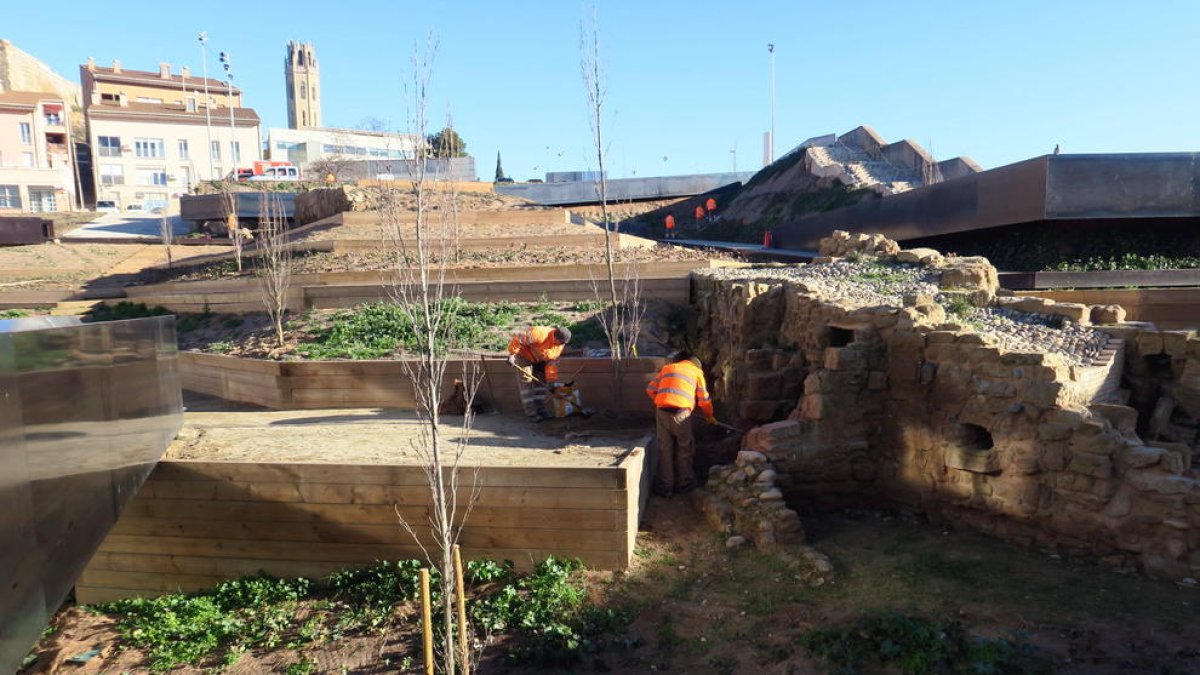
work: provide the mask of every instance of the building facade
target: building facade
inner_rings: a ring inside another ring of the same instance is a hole
[[[288,43],[285,67],[288,123],[289,129],[319,128],[322,124],[320,90],[320,72],[312,43],[301,43],[293,41]]]
[[[74,210],[76,201],[76,183],[71,151],[72,143],[68,105],[61,96],[51,93],[12,91],[0,91],[0,213],[69,211]]]
[[[310,128],[306,129],[270,129],[268,133],[268,153],[271,160],[287,160],[309,172],[318,164],[323,162],[337,164],[351,161],[372,160],[396,160],[411,159],[420,140],[418,135],[355,130]]]
[[[186,66],[179,74],[172,74],[169,64],[161,64],[158,72],[124,70],[117,61],[111,68],[98,67],[91,60],[80,68],[97,201],[114,201],[123,211],[136,204],[147,210],[173,207],[172,199],[189,192],[199,181],[218,180],[262,157],[260,121],[255,110],[241,107],[241,91],[219,80],[192,77]]]

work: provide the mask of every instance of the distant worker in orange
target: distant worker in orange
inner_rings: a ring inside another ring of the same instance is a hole
[[[665,219],[665,239],[671,239],[675,238],[675,231],[676,223],[673,214],[668,213]]]
[[[709,222],[712,222],[714,220],[717,207],[716,199],[710,196],[705,203],[705,209],[707,213]]]
[[[526,414],[537,423],[550,417],[545,410],[545,403],[548,393],[547,387],[557,382],[558,372],[557,361],[571,337],[571,331],[564,327],[532,326],[513,335],[508,346],[508,363],[521,371],[518,382],[522,405]]]
[[[698,227],[704,219],[706,214],[705,209],[703,205],[697,205],[694,212],[695,220]]]
[[[660,496],[669,496],[674,491],[682,495],[690,492],[696,485],[693,465],[694,447],[691,419],[693,409],[698,407],[709,424],[716,423],[712,403],[709,397],[700,360],[686,351],[681,351],[672,358],[672,362],[665,365],[647,386],[646,392],[656,406],[657,437],[659,454],[657,475],[653,492]]]

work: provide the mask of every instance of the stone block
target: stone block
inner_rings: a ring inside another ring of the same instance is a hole
[[[929,248],[915,248],[897,251],[896,260],[901,263],[916,264],[924,266],[939,266],[944,262],[944,258],[939,251]]]
[[[1160,334],[1163,340],[1163,351],[1167,354],[1173,357],[1186,357],[1188,340],[1193,335],[1192,331],[1164,331]]]
[[[1063,471],[1066,465],[1065,458],[1066,452],[1064,443],[1046,443],[1042,445],[1039,460],[1044,471],[1051,472],[1056,472]]]
[[[1125,478],[1132,487],[1140,491],[1168,495],[1180,495],[1194,489],[1196,485],[1196,480],[1179,475],[1169,473],[1155,469],[1146,469],[1142,470],[1132,470],[1126,473]]]
[[[902,301],[902,307],[915,307],[935,304],[933,296],[927,294],[917,293],[908,293],[903,296]]]
[[[1110,304],[1108,305],[1095,305],[1091,307],[1090,316],[1091,323],[1098,325],[1114,325],[1124,322],[1126,315],[1126,310],[1119,305]]]
[[[1137,334],[1136,341],[1137,351],[1143,355],[1161,354],[1164,350],[1163,337],[1159,332],[1143,331]]]
[[[1060,316],[1079,324],[1086,324],[1090,322],[1090,306],[1078,303],[1057,302],[1047,306],[1045,312],[1052,315]]]
[[[1138,414],[1135,409],[1127,406],[1107,404],[1094,404],[1089,406],[1089,410],[1107,420],[1117,430],[1123,432],[1133,432],[1136,427]]]
[[[1048,305],[1053,303],[1045,298],[1035,297],[1022,297],[1009,306],[1016,311],[1031,313],[1045,313]]]
[[[825,350],[824,367],[829,370],[834,371],[860,370],[866,367],[867,360],[864,354],[860,350],[851,348],[838,348],[830,347]]]
[[[816,394],[804,395],[801,404],[800,411],[802,419],[819,420],[824,419],[825,413],[825,399],[822,395]]]
[[[1162,459],[1164,452],[1161,448],[1157,448],[1146,446],[1131,446],[1123,449],[1117,453],[1118,462],[1122,467],[1139,469],[1157,465]]]
[[[754,372],[748,376],[745,389],[743,394],[746,398],[762,400],[777,399],[781,398],[782,382],[782,375],[777,372]]]
[[[765,464],[769,461],[766,455],[761,452],[750,450],[742,450],[738,452],[735,460],[740,466]]]
[[[1068,470],[1084,475],[1099,478],[1107,478],[1112,475],[1113,466],[1111,460],[1107,456],[1087,453],[1073,453],[1068,466]]]
[[[945,452],[945,467],[957,469],[974,473],[991,474],[1000,472],[998,455],[993,451],[987,450],[969,450],[962,448],[948,448]]]

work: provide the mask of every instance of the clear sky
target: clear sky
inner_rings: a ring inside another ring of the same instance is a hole
[[[968,154],[987,169],[1049,152],[1057,142],[1066,153],[1195,151],[1200,130],[1200,79],[1196,75],[1196,43],[1200,35],[1200,1],[1002,0],[817,1],[599,0],[595,3],[608,95],[605,121],[611,176],[660,175],[731,170],[753,170],[762,164],[762,136],[770,121],[770,64],[766,43],[776,43],[777,156],[810,137],[870,124],[887,140],[911,138],[931,148],[938,159]],[[209,75],[221,73],[215,53],[229,50],[247,105],[257,109],[266,127],[285,127],[284,49],[289,38],[314,42],[321,68],[324,119],[327,126],[358,127],[368,118],[383,120],[396,130],[410,130],[403,83],[412,79],[411,55],[432,29],[439,41],[431,86],[431,126],[438,127],[451,112],[483,179],[492,178],[498,150],[507,173],[520,181],[548,171],[593,169],[587,101],[580,73],[580,25],[590,6],[571,0],[486,2],[390,0],[279,1],[59,0],[49,4],[0,0],[0,34],[73,81],[89,55],[105,66],[118,58],[126,68],[154,71],[162,61],[201,72],[196,33],[209,32]]]

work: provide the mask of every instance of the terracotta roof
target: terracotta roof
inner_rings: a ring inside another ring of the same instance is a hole
[[[89,106],[86,113],[90,117],[144,119],[157,117],[167,121],[178,121],[188,123],[206,124],[205,110],[199,108],[194,112],[188,112],[182,104],[160,104],[132,102],[125,106],[105,103]],[[248,122],[259,123],[260,119],[255,110],[248,108],[234,108],[235,122]],[[211,110],[211,119],[214,126],[219,125],[223,119],[227,124],[229,116],[229,108],[219,107]]]
[[[52,93],[17,91],[5,91],[0,93],[0,105],[28,107],[33,107],[40,102],[47,101],[63,102],[63,98],[59,95]]]
[[[133,70],[122,68],[119,73],[114,73],[112,68],[96,66],[90,70],[85,63],[84,70],[89,70],[99,79],[108,80],[124,79],[128,80],[147,81],[161,85],[166,85],[170,83],[182,84],[182,75],[172,73],[168,79],[162,78],[159,72]],[[218,79],[208,78],[208,87],[225,90],[226,82]],[[190,85],[204,86],[205,77],[189,75],[186,82]],[[240,88],[235,85],[232,90],[236,96],[241,93]]]

